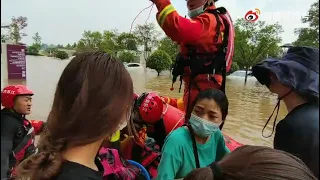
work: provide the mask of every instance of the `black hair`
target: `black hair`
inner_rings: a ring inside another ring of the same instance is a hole
[[[228,113],[228,109],[229,103],[226,95],[221,90],[215,89],[207,89],[205,90],[199,92],[199,93],[193,102],[191,107],[191,111],[189,112],[191,115],[192,110],[197,103],[199,101],[205,99],[213,100],[216,102],[220,109],[221,110],[222,118],[223,122],[225,120]]]

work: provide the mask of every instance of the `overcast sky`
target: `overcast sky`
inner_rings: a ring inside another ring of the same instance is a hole
[[[84,30],[100,31],[117,28],[121,32],[130,30],[130,25],[138,12],[152,3],[147,0],[119,0],[115,1],[109,0],[1,0],[1,24],[3,25],[10,22],[12,16],[26,16],[28,19],[28,27],[24,30],[29,36],[23,38],[23,43],[31,44],[33,35],[38,31],[42,38],[42,42],[48,44],[64,44],[76,42],[80,39]],[[238,18],[243,18],[247,11],[253,9],[258,8],[262,11],[259,19],[265,20],[269,23],[274,23],[279,22],[283,27],[285,31],[282,35],[284,43],[295,41],[294,29],[303,26],[300,21],[301,17],[306,14],[311,4],[316,0],[305,0],[303,1],[293,0],[221,0],[216,5],[226,7],[234,20]],[[181,15],[187,15],[186,0],[171,0],[172,3]],[[139,16],[135,24],[144,23],[147,18],[149,11],[147,10]],[[148,22],[156,22],[155,18],[156,8],[154,8]]]

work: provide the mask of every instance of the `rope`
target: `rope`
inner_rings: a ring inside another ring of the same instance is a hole
[[[142,12],[150,8],[151,8],[151,9],[148,16],[147,21],[146,19],[145,24],[148,20],[150,16],[152,9],[154,5],[154,3],[151,4],[151,5],[141,10],[134,19],[131,24],[130,30],[130,34],[131,33],[133,26],[133,25],[136,20],[140,15]]]
[[[151,15],[152,9],[153,11],[154,4],[152,4],[152,5],[147,18],[145,22],[146,25],[147,23],[147,22],[149,19]]]

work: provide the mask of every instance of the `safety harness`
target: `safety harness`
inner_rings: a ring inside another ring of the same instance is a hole
[[[9,168],[10,168],[7,174],[8,178],[14,178],[16,174],[15,171],[15,167],[22,161],[31,155],[35,154],[37,150],[37,149],[34,144],[34,137],[35,139],[34,129],[29,121],[23,116],[21,119],[23,122],[22,126],[17,131],[14,137],[13,144],[13,149],[10,155],[9,156]],[[20,124],[20,119],[15,118]]]
[[[223,35],[223,40],[221,44],[217,46],[217,51],[213,53],[197,53],[196,48],[189,45],[188,48],[188,53],[186,58],[179,53],[176,58],[175,65],[174,63],[172,74],[173,75],[172,82],[172,87],[180,75],[180,84],[179,93],[181,90],[182,80],[185,75],[184,68],[189,67],[191,71],[190,78],[191,76],[191,80],[189,83],[195,85],[199,91],[201,90],[196,83],[192,81],[197,75],[204,74],[212,75],[216,74],[220,74],[223,78],[220,90],[225,92],[226,70],[226,66],[231,65],[232,60],[230,59],[233,55],[233,45],[230,44],[229,36],[230,28],[230,22],[228,22],[227,18],[222,18],[226,30]],[[218,42],[219,37],[221,33],[220,29],[222,24],[219,17],[221,15],[229,16],[225,8],[221,7],[216,9],[205,11],[214,15],[216,19],[217,23],[216,30],[216,34],[214,38],[214,42]],[[218,83],[211,75],[211,82]]]

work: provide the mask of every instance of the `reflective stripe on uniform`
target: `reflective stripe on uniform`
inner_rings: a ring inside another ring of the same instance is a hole
[[[111,135],[110,142],[115,142],[119,140],[120,138],[120,134],[121,136],[120,131],[121,130],[117,130],[112,136]]]
[[[157,20],[160,26],[162,27],[165,20],[167,16],[171,13],[175,11],[174,7],[170,4],[171,5],[166,6],[160,13]]]

